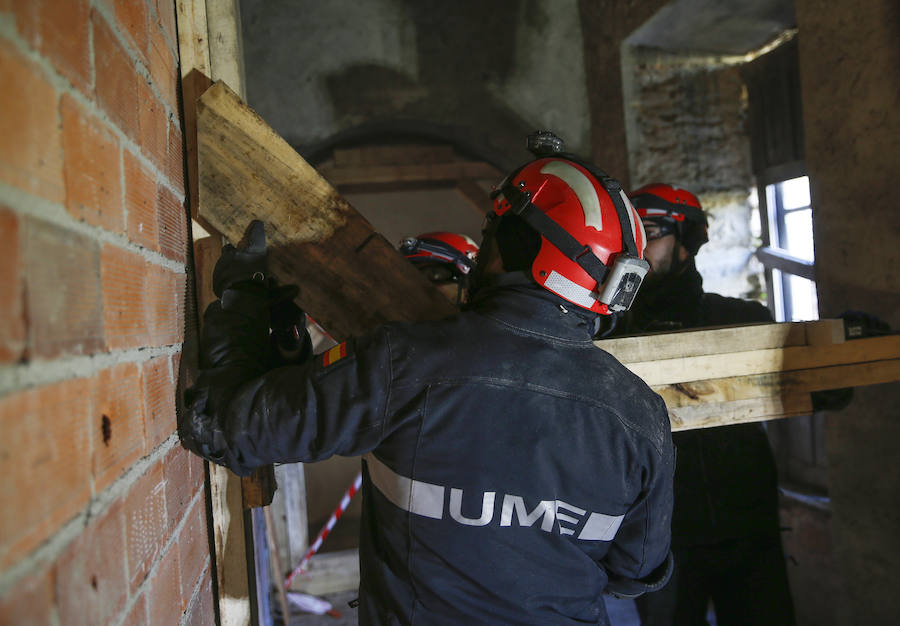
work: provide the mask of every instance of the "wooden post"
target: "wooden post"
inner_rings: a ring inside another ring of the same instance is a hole
[[[219,42],[228,40],[224,33],[230,30],[234,33],[233,40],[240,42],[240,26],[237,0],[231,0],[229,10],[223,11],[222,3],[213,0],[176,0],[176,8],[180,65],[189,204],[192,218],[213,235],[194,244],[194,282],[199,317],[213,298],[211,284],[212,269],[222,247],[222,237],[198,215],[199,196],[198,187],[196,103],[200,96],[212,83],[212,78],[225,78],[237,89],[243,89],[243,63],[238,46],[223,46]],[[219,625],[240,626],[251,623],[251,594],[256,594],[247,564],[253,557],[252,534],[245,533],[243,512],[246,501],[241,479],[224,468],[207,463],[212,517],[210,524],[213,543],[217,600],[216,612]],[[271,500],[272,487],[264,491],[256,490],[256,502]],[[216,23],[217,45],[210,46],[210,16]],[[186,339],[185,350],[196,349],[196,338],[189,338],[194,343],[190,348]]]

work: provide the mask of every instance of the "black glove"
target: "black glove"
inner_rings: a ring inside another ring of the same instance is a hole
[[[312,343],[306,328],[306,314],[294,301],[300,289],[292,284],[279,287],[273,277],[269,293],[269,308],[271,332],[272,356],[272,366],[278,366],[306,362],[312,355]]]
[[[889,325],[878,317],[862,311],[849,310],[842,313],[837,317],[844,319],[845,339],[848,340],[887,335],[891,333],[891,329]],[[811,393],[812,406],[814,411],[825,410],[837,411],[846,408],[852,400],[854,395],[854,388],[841,388],[817,391]]]
[[[887,323],[874,315],[861,311],[849,310],[840,314],[838,317],[844,320],[845,334],[846,339],[854,339],[886,335],[891,333],[891,328]]]
[[[213,291],[218,298],[222,298],[223,293],[228,289],[237,288],[254,283],[266,283],[267,275],[267,253],[264,223],[258,220],[253,220],[245,232],[244,237],[237,247],[228,244],[223,247],[222,253],[214,268],[213,275]]]

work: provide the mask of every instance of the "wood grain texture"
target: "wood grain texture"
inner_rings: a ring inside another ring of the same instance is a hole
[[[267,124],[222,83],[217,83],[203,94],[198,103],[200,215],[233,243],[239,240],[251,218],[265,221],[271,271],[283,281],[300,285],[299,304],[336,339],[341,340],[372,331],[385,322],[436,319],[451,315],[456,308],[392,247],[382,236]]]

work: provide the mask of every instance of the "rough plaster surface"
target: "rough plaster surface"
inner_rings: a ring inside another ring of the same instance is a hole
[[[337,0],[333,2],[243,0],[242,10],[248,101],[282,135],[303,150],[344,132],[373,126],[391,132],[429,127],[507,156],[511,165],[525,159],[524,135],[538,127],[557,128],[574,150],[589,148],[589,115],[584,64],[584,50],[576,0],[540,3],[517,0],[495,0],[486,11],[484,3],[471,0],[452,2],[412,0]]]
[[[900,8],[895,0],[874,0],[862,6],[852,1],[797,0],[800,70],[807,158],[813,202],[820,314],[833,315],[849,308],[868,310],[900,328],[900,214],[893,199],[900,170],[900,40],[897,36]],[[832,528],[836,565],[842,575],[845,591],[837,599],[839,624],[895,624],[900,614],[900,596],[896,592],[896,573],[900,564],[900,473],[896,472],[897,443],[900,439],[900,423],[897,419],[900,384],[857,389],[855,401],[846,409],[829,417],[826,436],[833,515]]]
[[[697,194],[710,219],[709,241],[697,254],[697,267],[704,279],[704,290],[732,297],[759,298],[762,292],[762,267],[753,255],[759,243],[751,230],[752,220],[757,219],[750,190],[754,183],[750,169],[749,140],[746,130],[746,93],[737,68],[717,63],[714,59],[672,55],[649,49],[626,49],[624,65],[630,170],[634,188],[652,182],[667,182],[680,185]]]

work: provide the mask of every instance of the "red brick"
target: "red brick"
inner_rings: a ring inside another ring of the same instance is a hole
[[[90,91],[91,70],[89,24],[89,0],[30,0],[26,2],[15,2],[16,18],[19,32],[33,47],[49,60],[54,67],[80,90],[86,93]]]
[[[187,278],[186,274],[178,274],[175,276],[176,302],[176,316],[175,321],[176,325],[175,332],[175,341],[180,343],[184,341],[185,335],[185,324],[186,320],[185,316],[187,292]]]
[[[29,271],[26,277],[26,308],[28,317],[29,349],[32,357],[53,358],[66,354],[91,354],[103,348],[104,338],[100,285],[100,255],[96,242],[78,234],[38,220],[28,219],[26,225],[24,262]]]
[[[114,0],[114,8],[115,18],[120,30],[137,52],[146,57],[148,45],[149,29],[149,16],[147,4],[144,0]]]
[[[20,224],[17,215],[5,207],[0,206],[0,294],[4,294],[0,301],[0,363],[19,360],[24,351],[26,334],[24,311],[23,284],[23,269],[21,257],[20,232]]]
[[[93,521],[73,542],[57,562],[55,588],[60,623],[66,626],[96,626],[107,624],[123,610],[128,592],[126,581],[124,529],[122,503],[117,500],[102,517]]]
[[[148,269],[146,276],[147,311],[150,316],[151,345],[160,346],[175,344],[181,341],[178,331],[178,316],[181,306],[179,302],[183,299],[183,295],[178,291],[179,283],[177,275],[165,268],[151,264]]]
[[[147,593],[151,624],[179,624],[185,605],[181,597],[181,588],[179,572],[178,551],[174,544],[155,568],[150,581],[150,587]]]
[[[112,245],[107,245],[102,249],[101,258],[104,314],[108,349],[121,349],[138,347],[171,345],[181,341],[179,334],[179,316],[183,308],[183,274],[176,274],[166,268],[150,263],[141,257]]]
[[[62,202],[64,197],[61,142],[58,119],[57,93],[36,65],[23,57],[4,40],[0,40],[0,73],[6,86],[15,85],[15,89],[7,88],[0,91],[0,180],[12,186],[54,202]]]
[[[185,184],[184,173],[185,156],[184,151],[183,136],[179,126],[170,121],[168,140],[167,160],[166,164],[165,173],[174,189],[181,195],[186,195],[187,191]]]
[[[137,138],[139,134],[138,115],[139,107],[145,106],[139,99],[138,84],[142,79],[136,74],[133,58],[120,44],[102,16],[95,10],[92,15],[94,38],[94,55],[96,92],[99,103],[123,132],[133,138]]]
[[[32,550],[84,507],[90,499],[90,468],[91,444],[87,419],[90,409],[90,380],[77,379],[14,393],[0,399],[0,469],[4,476],[6,505],[0,508],[0,570]]]
[[[174,530],[183,518],[192,498],[196,491],[191,478],[191,469],[189,459],[191,454],[179,444],[171,450],[165,459],[166,497],[166,507],[169,529]]]
[[[173,111],[177,111],[177,85],[178,75],[175,55],[169,45],[160,29],[156,28],[151,30],[148,52],[149,65],[148,69],[153,83],[162,96],[162,101]]]
[[[135,602],[125,619],[123,623],[129,626],[149,626],[148,617],[146,596],[142,595],[141,594]]]
[[[175,3],[168,0],[155,0],[155,5],[157,17],[157,25],[162,28],[172,45],[173,46],[177,45],[176,19],[175,16]]]
[[[125,205],[127,213],[127,220],[126,231],[130,240],[147,248],[158,251],[158,224],[156,203],[157,191],[157,184],[154,175],[128,150],[123,150],[123,165],[125,184]]]
[[[61,102],[64,158],[64,174],[66,189],[66,208],[73,217],[117,233],[124,232],[124,217],[122,203],[121,172],[121,158],[118,139],[101,120],[89,113],[69,95],[64,95]]]
[[[184,263],[186,259],[186,250],[189,237],[187,229],[187,219],[185,205],[169,190],[161,184],[157,201],[160,247],[160,251],[166,256],[174,260]]]
[[[147,449],[147,453],[153,450],[170,436],[176,428],[175,407],[175,388],[170,370],[170,358],[166,356],[160,356],[144,363],[142,367],[143,377],[145,409],[145,421]]]
[[[50,624],[50,613],[53,603],[53,595],[52,580],[49,569],[34,573],[29,573],[26,578],[15,584],[0,600],[0,623],[7,625],[27,624],[31,625]]]
[[[191,599],[188,606],[184,623],[193,626],[201,626],[215,623],[215,618],[212,588],[211,575],[208,569],[196,593]]]
[[[161,552],[168,537],[166,509],[165,484],[162,465],[158,463],[132,485],[126,498],[124,505],[128,576],[130,590],[133,594],[150,573],[151,569]]]
[[[91,418],[93,445],[93,470],[96,492],[102,491],[143,455],[144,445],[144,427],[141,376],[137,363],[123,363],[101,371],[95,377]]]
[[[101,268],[106,344],[108,349],[123,349],[140,347],[149,345],[152,333],[149,327],[150,316],[145,306],[146,301],[145,284],[147,280],[148,262],[139,256],[112,245],[105,245],[101,254]]]
[[[138,84],[138,88],[142,104],[139,117],[139,125],[140,133],[138,141],[141,145],[142,151],[158,168],[162,169],[165,165],[167,148],[167,131],[168,125],[165,108],[156,96],[153,90],[147,82],[142,79]]]
[[[181,573],[182,593],[182,598],[190,598],[194,588],[209,561],[210,549],[207,532],[206,511],[204,501],[200,498],[190,510],[178,539],[179,559]]]

